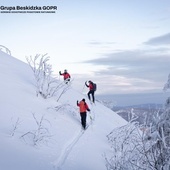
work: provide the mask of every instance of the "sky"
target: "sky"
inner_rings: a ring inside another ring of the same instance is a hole
[[[67,69],[74,81],[73,86],[82,92],[85,92],[84,85],[85,81],[91,80],[97,83],[98,90],[97,91],[98,94],[116,94],[139,93],[148,93],[161,92],[169,74],[170,50],[170,0],[128,0],[95,0],[91,1],[75,0],[29,0],[25,1],[17,0],[13,1],[9,0],[0,0],[2,6],[57,6],[56,12],[51,14],[16,14],[10,13],[8,14],[0,13],[1,26],[0,29],[0,35],[1,39],[0,44],[5,46],[10,49],[13,56],[21,60],[26,62],[25,56],[34,56],[37,54],[44,54],[48,53],[54,71],[54,75],[61,79],[58,72]]]
[[[29,66],[18,60],[0,51],[0,75],[1,79],[0,90],[0,101],[1,105],[0,112],[1,117],[0,130],[0,170],[68,170],[72,169],[77,170],[98,170],[96,169],[106,170],[104,154],[110,157],[111,147],[106,136],[114,129],[116,129],[128,123],[126,121],[114,112],[97,101],[95,105],[91,105],[86,96],[70,87],[57,101],[63,89],[67,88],[67,84],[62,86],[53,97],[46,99],[36,95],[35,81],[34,76]],[[87,115],[87,125],[89,125],[86,131],[82,130],[81,125],[79,109],[76,105],[77,100],[81,101],[84,97],[91,111]],[[62,82],[58,81],[59,85]],[[92,121],[90,118],[91,115]]]

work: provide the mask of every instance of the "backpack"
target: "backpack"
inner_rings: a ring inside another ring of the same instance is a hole
[[[97,84],[95,83],[93,83],[93,90],[96,91],[97,89]]]

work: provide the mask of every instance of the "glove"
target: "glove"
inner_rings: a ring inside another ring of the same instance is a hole
[[[79,102],[77,99],[77,104],[78,106],[78,102]]]
[[[61,71],[59,71],[59,74],[61,74]]]

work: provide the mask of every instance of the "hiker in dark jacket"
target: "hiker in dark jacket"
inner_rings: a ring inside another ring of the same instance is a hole
[[[94,84],[93,82],[89,80],[88,83],[89,83],[88,85],[86,81],[85,83],[86,87],[90,88],[89,89],[89,92],[87,94],[90,101],[91,101],[91,99],[90,94],[92,97],[92,102],[95,103],[95,99],[94,94],[95,93]]]

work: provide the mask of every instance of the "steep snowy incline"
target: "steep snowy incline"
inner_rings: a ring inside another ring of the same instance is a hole
[[[1,116],[0,131],[0,151],[0,169],[7,170],[31,170],[53,170],[57,169],[68,170],[72,169],[77,170],[99,170],[106,170],[104,159],[102,155],[111,152],[107,141],[106,135],[115,128],[126,124],[126,121],[110,110],[96,101],[96,105],[91,105],[88,101],[87,96],[80,93],[70,87],[61,97],[58,101],[56,97],[44,99],[40,96],[36,97],[35,86],[35,80],[32,72],[29,66],[25,63],[18,60],[11,56],[0,51],[0,75],[1,79],[0,90],[0,101],[1,105],[0,112]],[[75,101],[79,100],[85,98],[91,110],[91,115],[94,119],[91,125],[89,116],[87,117],[87,121],[90,125],[88,129],[82,134],[79,111]],[[39,125],[42,125],[40,129],[42,129],[39,132]],[[39,140],[35,144],[35,138]]]
[[[80,138],[77,136],[76,142],[70,143],[70,145],[75,145],[70,148],[72,150],[71,151],[64,153],[66,154],[62,163],[62,164],[58,165],[56,161],[55,163],[59,170],[69,170],[71,169],[78,170],[81,168],[81,170],[98,170],[96,169],[104,170],[106,169],[105,165],[104,156],[110,153],[110,149],[107,143],[107,136],[113,129],[121,126],[127,123],[127,122],[114,113],[109,109],[97,102],[95,106],[91,106],[92,108],[92,112],[90,116],[95,117],[93,121],[89,126],[87,130],[83,133]],[[88,122],[90,122],[91,121],[88,115]]]
[[[115,128],[125,125],[127,122],[118,115],[108,108],[98,102],[96,102],[96,104],[91,105],[86,95],[81,96],[83,95],[76,94],[77,92],[72,89],[71,89],[69,93],[64,94],[61,99],[61,102],[65,103],[64,102],[72,104],[74,108],[77,100],[82,100],[80,99],[85,98],[87,103],[91,109],[91,113],[87,112],[87,124],[89,124],[89,126],[87,130],[85,130],[83,134],[79,127],[77,130],[77,135],[72,138],[74,139],[69,140],[67,144],[64,148],[61,157],[57,158],[55,162],[54,161],[54,166],[60,170],[71,170],[69,169],[79,170],[81,167],[81,170],[95,170],[97,169],[104,170],[106,169],[105,164],[105,160],[103,155],[108,154],[110,153],[110,149],[108,144],[107,141],[107,135]],[[90,115],[93,119],[91,125],[91,122]],[[71,98],[69,97],[71,92],[71,94],[73,94]],[[79,114],[76,116],[80,117]]]

